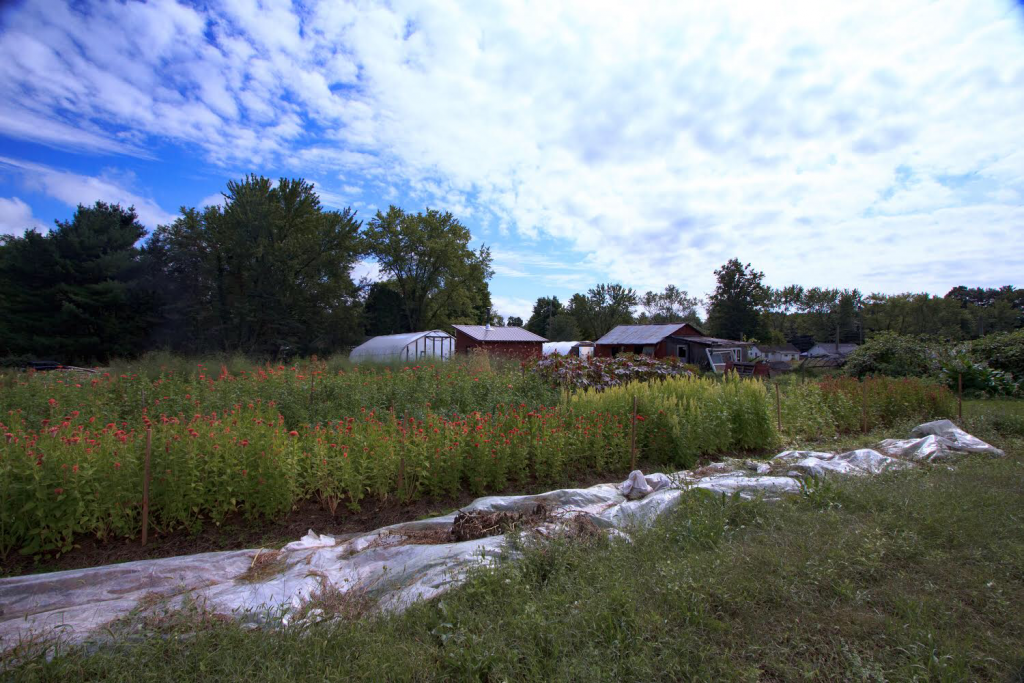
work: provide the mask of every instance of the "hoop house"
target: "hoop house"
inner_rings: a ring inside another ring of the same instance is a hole
[[[454,354],[454,337],[439,329],[430,331],[377,336],[357,347],[350,354],[350,362],[374,362],[411,361],[425,358],[446,360]]]

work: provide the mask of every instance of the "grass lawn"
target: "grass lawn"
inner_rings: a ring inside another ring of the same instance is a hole
[[[259,631],[187,614],[163,624],[151,637],[126,639],[99,649],[65,652],[51,661],[35,660],[7,673],[19,680],[494,680],[940,680],[1024,680],[1024,402],[985,402],[965,404],[965,428],[1009,451],[1005,460],[972,455],[953,467],[933,466],[864,480],[832,479],[809,486],[805,494],[776,504],[694,494],[652,528],[634,533],[632,544],[580,538],[527,549],[521,560],[477,573],[466,586],[395,616],[363,616],[301,630]],[[343,612],[360,612],[351,605],[339,605]]]

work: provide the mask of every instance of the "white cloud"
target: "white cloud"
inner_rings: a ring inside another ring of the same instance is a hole
[[[374,261],[367,261],[363,260],[356,263],[351,272],[352,279],[357,283],[364,278],[372,282],[377,282],[382,280],[381,274],[378,263]]]
[[[17,197],[5,198],[0,197],[0,235],[10,235],[21,236],[27,229],[35,228],[41,231],[46,231],[46,226],[33,216],[31,207]]]
[[[81,175],[26,161],[0,156],[0,166],[18,173],[27,187],[46,194],[72,207],[82,204],[87,206],[99,201],[119,204],[125,207],[134,206],[141,223],[151,230],[159,225],[172,222],[176,216],[165,211],[153,200],[139,196],[123,188],[111,179]]]
[[[202,199],[199,203],[197,208],[202,209],[209,206],[218,206],[223,207],[227,203],[223,193],[218,192]]]
[[[169,1],[124,6],[111,0],[90,4],[28,3],[7,13],[0,41],[0,88],[17,95],[0,102],[0,131],[62,147],[131,153],[150,139],[169,140],[199,151],[213,165],[278,166],[305,176],[345,178],[339,195],[317,185],[326,205],[347,205],[357,181],[398,189],[408,197],[543,245],[551,239],[576,251],[581,268],[498,259],[495,270],[512,278],[530,272],[550,286],[581,287],[611,278],[643,290],[672,282],[694,293],[713,287],[712,270],[734,255],[754,264],[775,284],[852,284],[867,290],[943,289],[959,281],[1019,282],[1019,263],[1005,256],[1024,253],[1020,216],[1024,184],[1024,17],[1010,0],[792,3],[783,12],[772,3],[640,2],[413,3],[367,4],[234,0],[194,8]],[[984,191],[944,179],[968,175],[981,179]],[[971,272],[957,266],[974,247]]]
[[[521,298],[497,295],[492,295],[492,306],[495,313],[502,315],[506,319],[510,316],[519,316],[525,323],[530,317],[533,309],[534,301]]]

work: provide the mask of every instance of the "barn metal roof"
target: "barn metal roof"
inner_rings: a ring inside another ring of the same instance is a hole
[[[649,325],[621,325],[616,327],[595,342],[600,345],[623,344],[656,344],[665,338],[672,335],[683,327],[687,323],[675,323],[671,324]]]
[[[684,335],[674,337],[674,338],[709,346],[753,346],[753,342],[746,342],[706,336]]]
[[[519,327],[488,327],[481,325],[452,325],[456,330],[460,331],[478,341],[491,342],[546,342],[547,339]]]

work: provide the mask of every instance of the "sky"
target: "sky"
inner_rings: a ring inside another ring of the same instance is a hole
[[[602,282],[618,282],[642,292],[673,284],[698,296],[714,290],[714,270],[733,256],[765,273],[766,284],[858,288],[863,292],[947,291],[954,286],[1024,285],[1024,8],[1011,0],[807,2],[476,2],[374,2],[260,0],[117,2],[4,2],[0,22],[0,235],[69,219],[76,205],[100,200],[134,206],[148,229],[172,221],[182,207],[218,203],[227,182],[249,173],[312,180],[326,208],[352,207],[364,221],[393,204],[414,212],[429,207],[453,212],[493,254],[495,275],[490,286],[497,313],[527,317],[537,296],[568,297]]]

